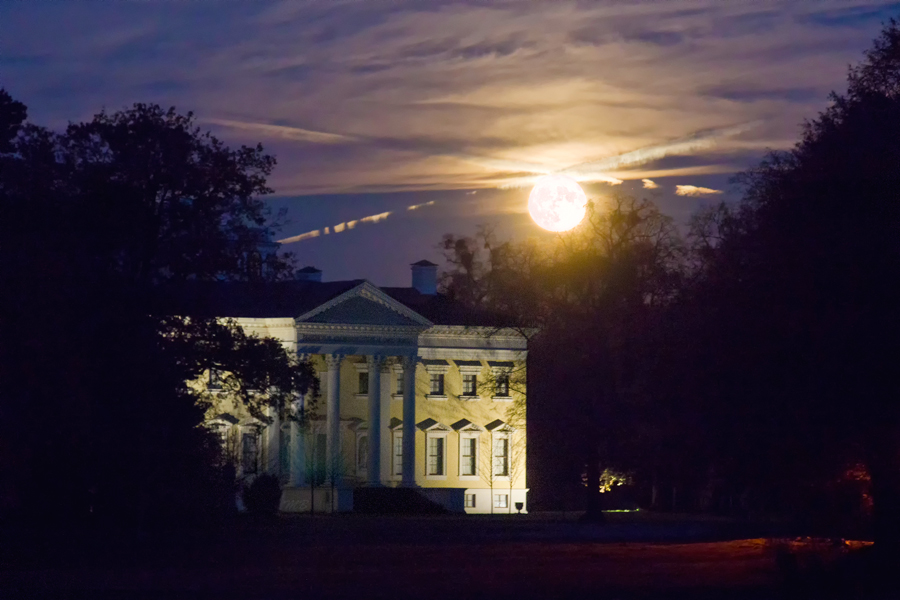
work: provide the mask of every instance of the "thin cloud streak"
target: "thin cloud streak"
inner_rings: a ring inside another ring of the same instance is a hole
[[[322,132],[287,126],[222,119],[209,118],[201,121],[238,130],[248,131],[268,137],[319,144],[330,144],[347,143],[355,141],[354,137],[345,135]]]
[[[715,194],[722,194],[724,191],[690,185],[676,185],[676,189],[675,194],[681,196],[689,196],[694,197]]]
[[[638,166],[673,155],[689,155],[712,148],[721,139],[740,134],[759,124],[758,122],[751,122],[731,127],[700,131],[680,139],[639,149],[614,156],[592,161],[569,167],[557,172],[577,178],[589,178],[625,167]]]
[[[424,203],[412,205],[408,206],[407,209],[408,211],[416,210],[423,207],[434,205],[436,201],[432,200]]]

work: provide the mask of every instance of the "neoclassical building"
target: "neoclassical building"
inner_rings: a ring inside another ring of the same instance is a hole
[[[256,420],[223,395],[208,413],[208,425],[218,431],[235,460],[240,478],[249,479],[265,471],[279,476],[284,487],[280,508],[286,511],[352,511],[355,490],[361,487],[408,487],[453,511],[472,513],[507,513],[527,510],[525,392],[526,338],[515,330],[488,326],[436,292],[436,265],[425,261],[413,264],[411,288],[380,288],[365,280],[321,282],[321,272],[309,266],[298,273],[298,280],[269,287],[264,295],[232,294],[220,310],[250,333],[277,338],[290,350],[313,362],[321,383],[321,397],[309,408],[300,400],[293,409],[308,411],[304,425],[292,419],[267,423]],[[206,384],[215,392],[218,377],[212,372]]]

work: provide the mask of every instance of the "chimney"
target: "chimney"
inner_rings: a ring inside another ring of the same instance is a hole
[[[298,270],[295,275],[296,280],[301,281],[321,282],[322,278],[322,271],[312,266],[307,266]]]
[[[421,260],[411,265],[412,275],[412,287],[424,295],[435,295],[437,282],[437,265],[426,260]]]

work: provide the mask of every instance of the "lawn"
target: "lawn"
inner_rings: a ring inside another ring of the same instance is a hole
[[[105,551],[34,554],[31,561],[7,562],[0,574],[7,597],[84,597],[335,598],[359,596],[369,598],[771,598],[783,579],[774,542],[761,537],[740,538],[740,525],[727,520],[622,513],[610,515],[606,525],[580,525],[569,515],[405,517],[343,516],[326,517],[284,516],[271,520],[241,519],[226,530],[195,537],[171,532],[162,538],[166,543],[147,543],[140,549],[110,538],[103,541]],[[854,546],[833,547],[795,542],[795,549],[828,559],[851,551]]]

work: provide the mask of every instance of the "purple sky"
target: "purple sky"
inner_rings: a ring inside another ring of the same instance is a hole
[[[543,173],[563,171],[579,179],[590,197],[600,199],[614,189],[651,197],[682,223],[701,202],[732,197],[728,177],[758,161],[767,148],[788,148],[797,138],[801,121],[826,106],[828,91],[843,89],[847,66],[858,61],[889,16],[900,16],[900,2],[831,1],[669,0],[634,2],[442,2],[438,0],[323,2],[241,0],[28,2],[0,2],[0,86],[28,105],[31,121],[60,129],[70,120],[85,120],[102,107],[113,110],[141,101],[195,111],[203,126],[231,144],[262,142],[279,160],[270,184],[277,190],[272,206],[288,208],[291,224],[281,233],[286,238],[318,230],[320,235],[285,245],[304,263],[321,267],[325,279],[368,278],[380,285],[409,285],[408,264],[424,257],[440,263],[436,245],[444,232],[471,234],[483,223],[494,224],[503,237],[546,236],[524,212],[532,180]],[[334,225],[359,220],[355,227],[334,231]],[[360,220],[387,212],[387,218]]]

